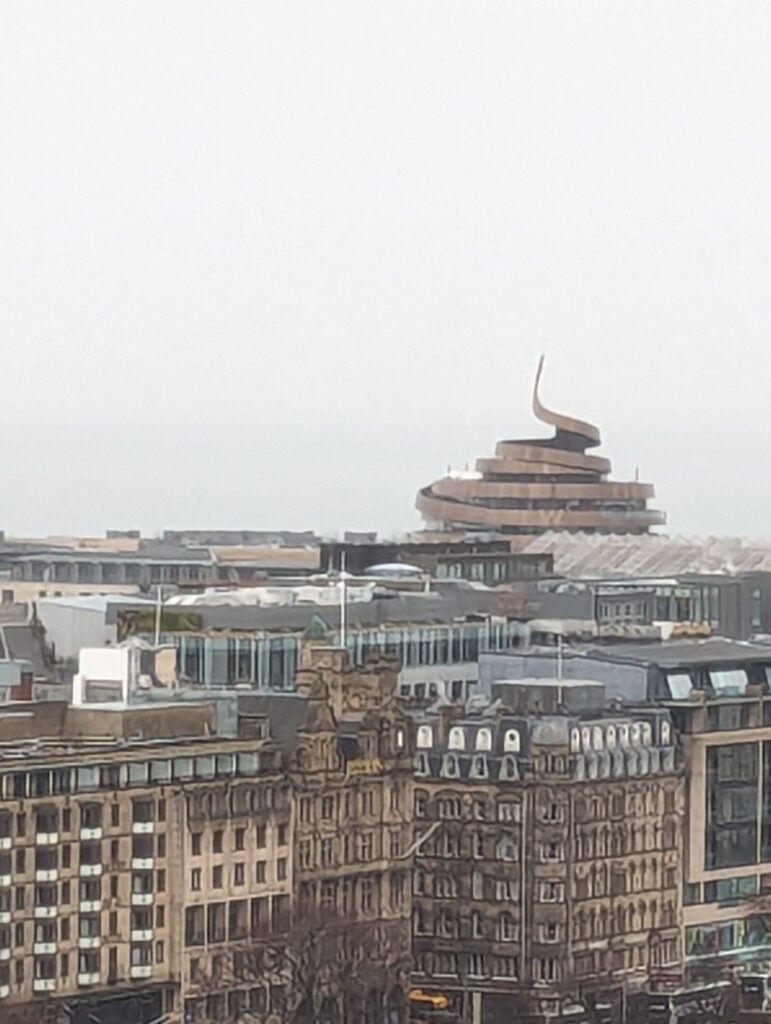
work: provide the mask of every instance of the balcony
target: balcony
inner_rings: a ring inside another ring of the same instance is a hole
[[[79,949],[98,949],[101,945],[101,936],[81,936],[78,941]]]
[[[97,840],[101,840],[103,835],[102,827],[81,827],[79,836],[81,841]]]
[[[85,987],[99,984],[100,980],[100,973],[78,973],[77,978],[77,982],[78,986]]]
[[[132,834],[152,834],[154,831],[154,821],[135,821],[132,825]]]
[[[131,864],[133,870],[152,870],[154,867],[154,858],[150,857],[133,857]]]
[[[35,978],[33,981],[33,991],[42,993],[49,992],[54,992],[56,989],[56,978]]]
[[[35,873],[35,880],[38,882],[54,882],[58,880],[58,869],[38,869]]]
[[[132,965],[130,968],[130,977],[133,979],[146,979],[152,976],[152,964],[143,964],[141,965]]]
[[[59,842],[59,836],[58,832],[37,832],[35,839],[36,845],[41,846],[56,846]],[[41,981],[46,979],[37,979]]]
[[[147,893],[135,892],[131,894],[131,902],[132,906],[151,906],[153,903],[153,893]]]
[[[132,930],[131,935],[131,941],[135,943],[144,943],[152,941],[153,935],[152,929],[142,929],[140,930]]]
[[[36,906],[34,909],[34,917],[37,919],[52,919],[56,917],[58,908],[54,905],[50,906]]]
[[[55,955],[57,951],[57,947],[56,942],[36,942],[33,947],[33,951],[35,955]]]
[[[79,913],[97,913],[101,911],[102,907],[102,900],[92,900],[90,901],[81,901],[79,904]]]
[[[85,864],[81,863],[79,871],[81,877],[98,877],[102,875],[103,871],[103,864]]]

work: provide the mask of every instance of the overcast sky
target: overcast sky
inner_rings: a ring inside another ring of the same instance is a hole
[[[771,315],[771,3],[761,2],[438,0],[48,0],[5,0],[0,7],[0,303],[2,455],[0,526],[17,533],[195,526],[407,529],[419,524],[413,501],[418,486],[493,450],[495,439],[533,433],[529,394],[539,352],[548,354],[542,394],[545,403],[598,423],[616,476],[653,481],[673,532],[770,535],[769,406]]]

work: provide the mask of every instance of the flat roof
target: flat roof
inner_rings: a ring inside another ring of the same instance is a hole
[[[733,663],[745,661],[771,661],[771,645],[746,641],[732,640],[720,637],[670,641],[635,644],[622,644],[584,649],[579,654],[595,659],[669,667],[694,664]]]

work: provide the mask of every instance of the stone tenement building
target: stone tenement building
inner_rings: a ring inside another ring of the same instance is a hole
[[[396,671],[379,662],[357,671],[345,669],[338,653],[307,652],[298,681],[301,692],[269,708],[246,704],[237,737],[213,736],[213,712],[209,705],[67,707],[64,703],[9,705],[0,713],[0,1020],[5,1024],[94,1024],[166,1024],[229,1021],[255,1024],[405,1024],[410,961],[410,835],[412,756],[408,723],[396,704]],[[276,729],[270,736],[267,710]]]
[[[601,684],[563,680],[495,683],[492,704],[478,703],[474,714],[457,715],[452,707],[418,723],[415,803],[416,851],[413,897],[415,979],[421,990],[450,996],[461,1020],[484,1024],[530,1024],[551,1020],[581,1024],[621,1021],[654,972],[681,963],[681,833],[683,786],[669,713],[649,707],[624,713],[608,711]]]
[[[538,388],[544,360],[539,363],[533,394],[533,412],[538,419],[556,429],[552,438],[502,441],[497,443],[495,457],[478,459],[475,472],[452,473],[420,490],[415,505],[429,526],[451,531],[468,529],[500,532],[510,539],[513,547],[522,547],[535,537],[548,531],[629,534],[642,534],[665,522],[665,516],[646,505],[655,492],[651,485],[634,481],[619,482],[607,479],[612,468],[607,458],[586,454],[586,450],[600,445],[600,431],[589,423],[553,412],[540,403]]]
[[[248,729],[247,715],[267,716],[287,755],[294,802],[294,894],[296,919],[301,931],[292,954],[298,964],[297,1021],[306,1024],[397,1024],[405,1020],[411,965],[411,866],[413,762],[410,721],[398,703],[396,665],[389,659],[373,659],[364,668],[350,669],[344,651],[331,648],[304,648],[297,677],[297,694],[244,695],[241,700],[242,729]]]

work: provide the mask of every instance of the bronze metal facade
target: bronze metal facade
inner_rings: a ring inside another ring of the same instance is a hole
[[[637,482],[619,482],[608,479],[612,467],[606,458],[588,454],[586,450],[600,445],[600,431],[592,424],[551,411],[541,403],[538,389],[543,366],[543,356],[537,371],[533,395],[533,411],[538,420],[555,428],[554,437],[544,439],[498,441],[495,457],[477,459],[475,474],[448,475],[420,490],[415,504],[426,522],[447,529],[475,529],[494,530],[523,539],[552,530],[631,534],[641,534],[666,521],[663,513],[648,508],[648,500],[654,496],[653,485]]]

